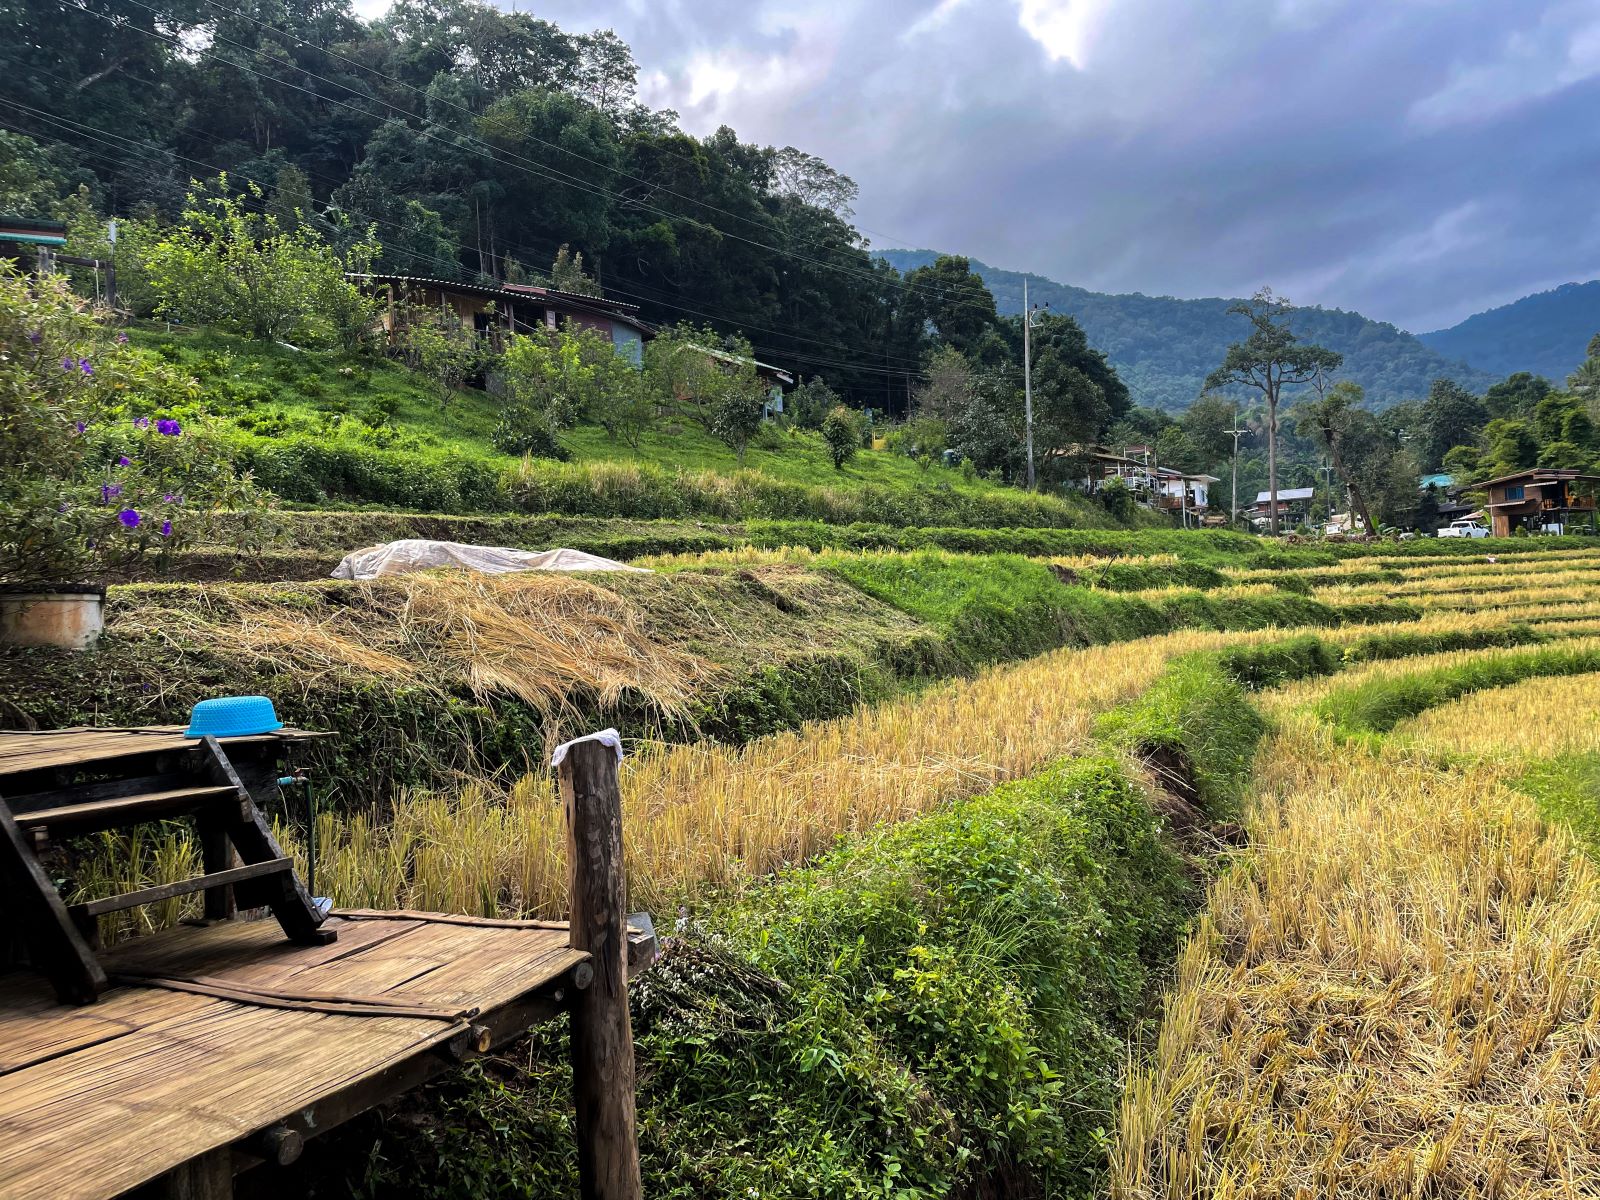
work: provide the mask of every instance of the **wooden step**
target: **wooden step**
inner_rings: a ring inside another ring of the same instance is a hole
[[[62,803],[14,815],[17,826],[27,829],[47,829],[53,832],[77,834],[134,825],[141,822],[171,817],[230,802],[237,806],[248,801],[247,797],[241,797],[239,789],[231,785],[194,784],[188,786],[71,803]]]
[[[292,872],[293,866],[291,858],[284,857],[247,865],[69,906],[68,911],[75,920],[85,919],[146,904],[158,902],[210,888],[234,884],[267,876]]]

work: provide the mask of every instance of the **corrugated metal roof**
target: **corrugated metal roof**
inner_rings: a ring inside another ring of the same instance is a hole
[[[1314,494],[1314,487],[1286,489],[1280,488],[1277,493],[1277,499],[1279,503],[1290,501],[1311,499]],[[1259,492],[1255,500],[1255,504],[1267,504],[1270,500],[1270,491],[1264,490]]]
[[[646,333],[653,334],[655,329],[637,315],[638,306],[601,297],[582,295],[561,290],[521,285],[512,286],[477,284],[439,278],[380,273],[347,273],[347,278],[377,283],[405,285],[511,301],[548,300],[555,306],[600,314],[629,324]]]

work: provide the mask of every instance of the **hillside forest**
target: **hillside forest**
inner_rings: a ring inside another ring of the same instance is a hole
[[[802,148],[752,146],[727,127],[701,139],[638,100],[633,52],[611,32],[570,34],[539,18],[468,0],[399,0],[379,19],[362,21],[349,3],[165,0],[162,5],[3,0],[0,11],[27,35],[0,45],[0,210],[50,216],[68,223],[70,253],[115,261],[120,302],[135,315],[350,352],[366,350],[373,312],[342,274],[370,269],[470,281],[541,282],[629,301],[667,330],[665,346],[690,339],[781,365],[803,380],[789,418],[830,445],[835,467],[875,440],[922,463],[958,460],[969,475],[1008,485],[1025,479],[1021,318],[1008,278],[991,288],[967,258],[925,255],[901,274],[851,224],[856,184]],[[1520,373],[1503,380],[1452,364],[1393,327],[1273,300],[1273,317],[1300,346],[1325,349],[1338,366],[1285,393],[1279,416],[1279,487],[1321,486],[1312,518],[1343,508],[1348,484],[1382,526],[1429,528],[1437,498],[1417,489],[1418,476],[1446,471],[1458,482],[1535,464],[1592,468],[1600,457],[1596,347],[1566,382]],[[1146,445],[1159,464],[1220,476],[1212,504],[1229,508],[1235,448],[1241,502],[1266,487],[1267,411],[1258,392],[1209,379],[1227,338],[1243,339],[1251,327],[1238,306],[1214,301],[1206,337],[1157,325],[1122,304],[1073,313],[1039,306],[1031,327],[1036,459],[1041,487],[1057,491],[1080,476],[1079,447]],[[569,458],[579,425],[637,446],[641,423],[661,409],[574,339],[565,347],[526,347],[493,368],[513,381],[509,399],[476,449],[491,455]],[[760,428],[756,392],[707,375],[695,419],[743,461]],[[405,364],[438,384],[441,405],[489,367],[442,330],[419,321]],[[1131,347],[1160,341],[1194,359],[1178,387],[1143,375]],[[284,447],[325,443],[330,429],[246,414],[237,424]],[[232,285],[242,276],[233,253],[274,261],[280,313]],[[338,436],[395,448],[392,411],[343,422]],[[654,396],[682,393],[684,381],[656,378]],[[357,487],[344,500],[395,502]],[[184,363],[209,387],[205,359]],[[78,270],[80,292],[99,284]]]

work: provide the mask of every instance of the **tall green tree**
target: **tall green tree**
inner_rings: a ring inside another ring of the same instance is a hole
[[[1336,474],[1349,485],[1353,503],[1369,535],[1376,535],[1377,530],[1366,499],[1365,472],[1352,471],[1348,456],[1352,441],[1374,442],[1369,430],[1361,430],[1361,418],[1370,416],[1359,409],[1365,394],[1359,386],[1349,381],[1340,381],[1317,396],[1300,402],[1291,412],[1293,423],[1313,436],[1330,456]]]
[[[1267,405],[1269,529],[1275,536],[1279,530],[1277,467],[1278,407],[1285,387],[1299,386],[1332,374],[1342,363],[1342,355],[1320,346],[1301,342],[1290,328],[1289,315],[1292,306],[1286,298],[1274,296],[1269,288],[1260,289],[1250,301],[1232,305],[1229,311],[1245,317],[1253,329],[1247,340],[1230,345],[1221,365],[1208,376],[1203,387],[1207,391],[1238,385],[1260,391]]]
[[[1421,409],[1419,425],[1419,456],[1425,467],[1431,469],[1441,467],[1445,456],[1453,447],[1473,441],[1487,418],[1486,408],[1479,399],[1459,384],[1449,379],[1437,379],[1432,383],[1428,396]]]

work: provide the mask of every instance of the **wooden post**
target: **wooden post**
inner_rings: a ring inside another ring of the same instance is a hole
[[[229,1200],[233,1195],[232,1153],[230,1147],[225,1146],[207,1152],[179,1166],[160,1178],[155,1185],[155,1195],[162,1200]]]
[[[627,995],[626,895],[622,856],[621,803],[615,750],[595,739],[570,743],[557,771],[568,831],[571,945],[593,956],[593,983],[573,995],[571,1041],[580,1185],[582,1200],[643,1200],[636,1135],[634,1055]]]

